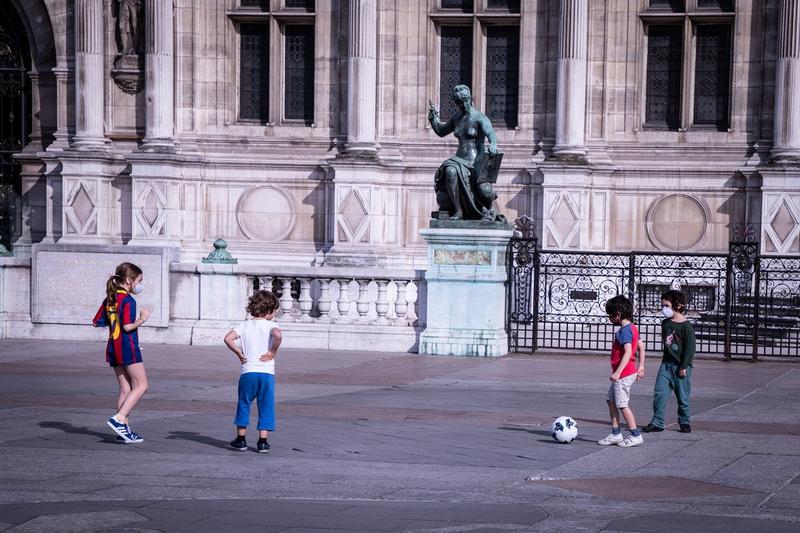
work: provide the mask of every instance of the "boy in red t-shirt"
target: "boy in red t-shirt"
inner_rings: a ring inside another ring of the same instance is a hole
[[[629,406],[630,388],[635,381],[644,376],[645,346],[633,321],[633,306],[626,296],[619,295],[607,301],[606,311],[612,324],[620,326],[619,330],[615,333],[610,360],[612,371],[610,378],[611,384],[607,396],[612,428],[612,433],[597,442],[601,445],[617,444],[622,447],[631,447],[643,443],[643,438],[635,420],[633,412]],[[619,411],[621,411],[631,433],[623,438],[619,425]],[[637,349],[639,354],[639,364],[638,371],[633,359]]]

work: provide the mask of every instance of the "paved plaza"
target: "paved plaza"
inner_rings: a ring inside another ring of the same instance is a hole
[[[639,532],[694,531],[800,531],[800,366],[786,362],[697,360],[693,378],[693,433],[676,432],[675,399],[669,403],[667,432],[645,436],[644,445],[635,448],[601,447],[595,441],[609,432],[604,398],[610,369],[606,357],[556,354],[493,359],[422,356],[396,353],[281,350],[278,360],[278,430],[270,436],[271,454],[256,454],[254,431],[246,453],[230,451],[238,362],[224,347],[144,345],[151,389],[132,416],[131,427],[146,438],[140,445],[119,445],[104,422],[114,411],[116,381],[103,360],[103,343],[0,340],[0,531],[202,531],[402,531],[423,532],[590,531]],[[641,426],[648,422],[653,384],[660,357],[652,353],[644,380],[634,386],[632,404]],[[568,445],[557,444],[549,436],[550,422],[559,415],[573,416],[581,426],[578,440]]]

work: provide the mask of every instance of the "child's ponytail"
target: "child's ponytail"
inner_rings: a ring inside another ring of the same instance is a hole
[[[108,279],[106,286],[106,307],[110,309],[116,307],[116,294],[119,287],[118,276],[115,274]]]

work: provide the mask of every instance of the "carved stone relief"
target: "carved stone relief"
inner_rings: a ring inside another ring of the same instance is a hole
[[[711,218],[707,208],[702,201],[692,196],[684,194],[671,194],[660,197],[653,202],[646,215],[646,228],[648,237],[654,246],[659,250],[682,251],[696,249],[707,238],[709,222]]]
[[[287,238],[295,226],[295,209],[291,198],[285,191],[273,186],[257,186],[246,191],[238,201],[237,210],[237,220],[241,230],[248,239],[269,242],[279,241]]]

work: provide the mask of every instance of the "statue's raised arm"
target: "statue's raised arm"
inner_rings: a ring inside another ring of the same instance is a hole
[[[428,120],[433,130],[439,137],[443,137],[453,132],[453,122],[452,118],[446,123],[440,122],[439,113],[435,108],[433,103],[430,99],[429,102]]]
[[[453,132],[459,142],[455,155],[445,160],[435,174],[435,189],[439,211],[435,213],[435,218],[456,220],[460,219],[505,222],[505,218],[494,210],[493,203],[497,196],[493,190],[502,157],[497,148],[497,137],[489,119],[473,107],[469,88],[464,85],[458,85],[453,90],[453,98],[458,110],[446,123],[442,123],[433,103],[429,101],[428,119],[434,132],[441,137]],[[484,138],[490,142],[487,150],[484,145]]]

